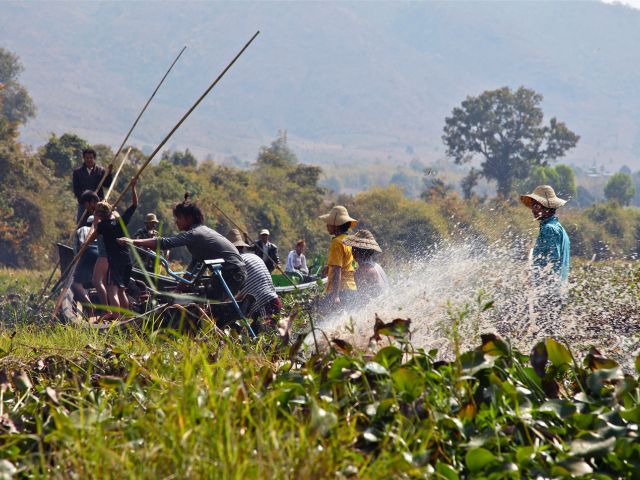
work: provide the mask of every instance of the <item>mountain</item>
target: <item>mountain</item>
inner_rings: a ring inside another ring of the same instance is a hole
[[[153,148],[256,30],[262,33],[168,144],[176,149],[188,147],[200,157],[254,159],[260,146],[269,143],[279,129],[286,129],[292,146],[302,160],[319,164],[366,164],[374,161],[407,162],[416,156],[428,162],[442,158],[444,150],[440,137],[445,116],[467,96],[506,85],[529,87],[543,94],[546,117],[556,116],[581,136],[581,142],[567,160],[580,165],[636,166],[640,145],[640,10],[597,2],[148,2],[3,2],[0,8],[0,45],[18,54],[26,68],[21,78],[38,106],[38,115],[21,132],[23,141],[39,146],[51,132],[74,131],[92,142],[117,145],[169,64],[184,44],[188,48],[136,129],[132,142]]]

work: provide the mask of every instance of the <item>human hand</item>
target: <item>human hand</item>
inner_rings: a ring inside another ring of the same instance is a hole
[[[121,237],[116,239],[117,243],[122,246],[129,244],[133,245],[133,240],[129,238],[125,237]]]

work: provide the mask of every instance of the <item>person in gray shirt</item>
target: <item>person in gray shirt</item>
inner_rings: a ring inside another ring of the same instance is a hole
[[[204,225],[204,214],[197,204],[189,201],[187,193],[184,202],[178,204],[174,207],[173,212],[176,225],[181,232],[175,236],[167,237],[156,237],[148,239],[135,239],[121,238],[122,243],[129,243],[135,246],[155,249],[166,250],[182,246],[186,246],[192,257],[187,271],[193,272],[198,264],[204,261],[220,258],[224,260],[222,267],[222,275],[233,295],[238,293],[244,285],[246,280],[246,269],[242,258],[236,247],[227,239],[214,230]],[[209,297],[216,300],[225,300],[227,296],[218,278],[213,277]]]

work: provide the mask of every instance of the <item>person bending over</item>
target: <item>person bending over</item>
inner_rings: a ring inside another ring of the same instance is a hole
[[[246,267],[236,247],[226,238],[214,230],[204,225],[204,214],[197,204],[190,201],[187,193],[183,202],[176,205],[173,210],[174,220],[181,233],[170,237],[156,237],[149,239],[134,239],[120,238],[119,242],[123,245],[130,243],[138,247],[166,250],[185,246],[191,254],[192,259],[188,267],[188,272],[195,272],[196,266],[205,260],[224,259],[221,270],[222,276],[234,296],[241,290],[245,283],[246,277]],[[218,300],[229,299],[219,279],[214,276],[211,281],[211,291],[207,294],[211,299]]]

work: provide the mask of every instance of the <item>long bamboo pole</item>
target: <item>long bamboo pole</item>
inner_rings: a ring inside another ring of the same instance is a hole
[[[114,156],[111,165],[114,164],[139,121],[161,86],[187,47],[184,46],[174,60],[163,76],[139,113],[131,127],[125,136]],[[46,291],[60,263],[60,260],[58,260],[41,292],[41,296]],[[106,169],[95,191],[96,195],[100,190],[109,174],[109,169]],[[71,235],[71,240],[75,232],[83,223],[87,213],[86,208],[82,216],[78,222],[74,230]],[[51,291],[55,291],[58,284]]]
[[[185,114],[150,155],[134,177],[137,180],[144,170],[175,132],[190,115],[201,102],[217,84],[234,64],[254,40],[260,32],[258,30],[212,83]],[[131,185],[131,182],[121,194],[114,204],[114,207],[118,205],[128,191]]]
[[[132,147],[129,147],[125,155],[122,160],[116,173],[113,177],[111,184],[107,193],[105,196],[105,200],[109,200],[108,199],[117,181],[117,179],[122,169],[128,158],[131,151]]]
[[[188,117],[208,94],[223,77],[254,40],[260,32],[258,30],[205,91],[165,137],[151,154],[132,179],[113,205],[114,208],[121,202],[125,195],[131,187],[132,183],[138,179],[144,170],[155,156]],[[86,249],[95,238],[95,232],[92,232],[74,257],[61,277],[66,277],[84,253]],[[56,301],[56,306],[61,305],[65,291]]]

